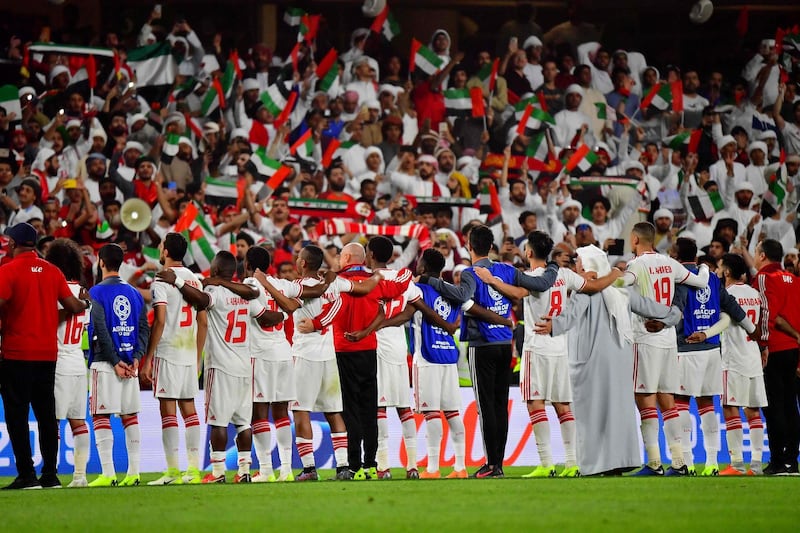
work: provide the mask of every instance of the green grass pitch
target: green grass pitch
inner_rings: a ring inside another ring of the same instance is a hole
[[[0,491],[1,531],[136,531],[149,532],[221,530],[234,531],[498,531],[598,530],[657,531],[797,531],[797,496],[800,492],[800,478],[597,478],[529,480],[518,477],[529,469],[508,467],[506,480],[395,480],[387,481],[291,483],[240,485],[210,485],[21,491]],[[156,479],[159,474],[144,474],[141,483]],[[396,478],[404,477],[403,470],[392,471]],[[60,477],[65,486],[70,480],[68,476]],[[325,480],[333,471],[321,471]],[[0,478],[3,487],[12,479]]]

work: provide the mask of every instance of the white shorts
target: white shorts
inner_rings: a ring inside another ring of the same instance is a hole
[[[294,364],[292,360],[272,361],[255,358],[250,358],[253,371],[253,386],[252,401],[256,403],[288,402],[296,399],[296,390]]]
[[[559,403],[572,403],[572,391],[569,376],[569,364],[567,356],[550,356],[540,355],[528,349],[524,349],[520,365],[520,391],[523,401],[542,400]]]
[[[114,414],[127,415],[139,413],[140,407],[139,379],[135,378],[122,379],[117,376],[112,365],[107,362],[94,362],[91,366],[92,373],[90,387],[90,412],[92,416],[100,414]]]
[[[217,368],[213,368],[206,371],[205,391],[206,407],[206,421],[209,426],[226,427],[230,424],[238,427],[250,425],[252,417],[252,381],[250,377],[238,377],[229,375]]]
[[[409,387],[410,388],[408,367],[407,363],[396,364],[390,363],[378,357],[377,360],[377,375],[378,407],[411,407]]]
[[[71,419],[82,420],[86,419],[87,403],[88,379],[86,374],[82,375],[63,375],[55,374],[55,397],[56,418],[60,420]]]
[[[294,363],[294,369],[296,380],[296,400],[290,404],[292,410],[299,411],[330,413],[337,413],[343,410],[342,396],[340,379],[337,362],[334,358],[324,361],[313,361],[298,357]]]
[[[177,365],[165,359],[155,356],[153,363],[153,390],[155,398],[174,399],[193,399],[197,394],[199,389],[197,368],[195,364],[189,365]]]
[[[430,411],[461,411],[461,399],[457,364],[426,364],[418,365],[415,358],[412,367],[412,371],[414,391],[414,407],[416,412],[420,413]]]
[[[755,408],[764,407],[768,406],[768,404],[763,376],[747,377],[733,371],[725,370],[723,373],[723,404],[729,406],[735,406]]]
[[[634,343],[633,347],[634,359],[634,392],[641,394],[667,393],[676,394],[679,388],[679,376],[677,348],[661,348],[643,344]]]
[[[719,348],[693,352],[679,352],[678,359],[680,376],[679,395],[695,397],[704,397],[717,396],[723,393],[722,367],[721,354]]]

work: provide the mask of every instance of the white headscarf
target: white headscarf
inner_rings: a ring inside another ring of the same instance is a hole
[[[608,287],[601,292],[605,304],[611,319],[611,328],[616,330],[619,341],[633,342],[633,337],[630,319],[630,308],[627,294],[624,289],[620,289],[613,287]],[[590,245],[576,249],[585,271],[597,272],[598,278],[610,274],[611,268],[606,253],[595,245]]]

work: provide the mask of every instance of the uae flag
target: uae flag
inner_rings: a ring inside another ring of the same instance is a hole
[[[526,156],[531,159],[535,160],[537,166],[544,165],[548,157],[548,147],[546,135],[544,131],[540,131],[530,137],[528,145],[526,148]],[[530,169],[534,169],[530,164],[529,165]]]
[[[688,145],[688,149],[690,153],[696,153],[702,136],[702,130],[698,129],[683,132],[663,139],[663,144],[673,150],[680,150],[683,145]]]
[[[218,109],[225,109],[226,105],[225,102],[230,99],[237,74],[236,75],[237,68],[233,61],[229,60],[227,63],[226,68],[222,76],[213,80],[211,85],[207,91],[201,104],[201,112],[203,116],[208,116]]]
[[[291,169],[278,161],[270,158],[266,154],[266,147],[259,147],[253,154],[250,160],[254,165],[257,172],[262,180],[266,181],[266,186],[272,191],[278,188],[291,173]]]
[[[127,57],[127,63],[134,72],[136,76],[137,91],[149,102],[162,102],[166,101],[177,74],[177,63],[171,52],[171,47],[169,41],[166,41],[129,50]]]
[[[215,244],[214,231],[207,223],[202,213],[193,202],[189,202],[183,214],[176,222],[174,231],[180,233],[187,239],[189,246],[183,262],[187,265],[195,264],[203,273],[207,272],[214,257],[219,250]]]
[[[285,12],[283,20],[288,25],[292,27],[299,26],[302,18],[305,14],[305,11],[301,8],[292,7],[288,7]]]
[[[316,75],[319,80],[318,86],[318,90],[328,92],[334,84],[338,78],[339,72],[339,67],[337,61],[338,55],[336,49],[331,48],[316,67]]]
[[[767,177],[768,190],[763,194],[763,201],[770,205],[777,212],[783,204],[787,193],[786,187],[788,180],[787,178],[788,174],[785,162],[786,155],[784,150],[781,150],[780,160],[778,164],[769,166],[764,170]]]
[[[694,195],[687,197],[693,218],[700,221],[709,220],[718,212],[724,209],[724,203],[718,191],[708,192],[700,190]]]
[[[671,106],[673,111],[678,112],[683,111],[683,90],[681,81],[676,81],[671,83],[658,83],[652,87],[648,93],[642,100],[640,104],[640,109],[645,110],[651,105],[660,110],[665,111]]]
[[[502,214],[502,210],[497,190],[493,182],[484,186],[479,194],[474,206],[482,214],[487,214],[487,225],[491,226],[499,219]]]
[[[517,135],[526,135],[531,131],[539,130],[546,124],[555,125],[555,121],[550,114],[537,107],[530,101],[524,101],[519,103],[515,106],[516,114],[520,113],[520,108],[522,107],[521,113],[518,117],[519,121],[517,128]]]
[[[318,30],[321,15],[314,15],[304,14],[301,18],[298,31],[297,42],[312,42],[316,37]]]
[[[19,96],[19,92],[17,86],[13,85],[5,85],[0,88],[0,105],[5,111],[5,116],[10,118],[10,116],[13,112],[14,116],[13,122],[22,121],[22,114]]]
[[[447,116],[458,117],[472,117],[472,100],[469,89],[465,88],[463,89],[451,89],[445,90],[443,94],[445,102],[446,114]]]
[[[615,109],[604,102],[598,102],[594,104],[597,110],[597,118],[600,120],[609,120],[613,122],[617,122],[617,115]]]
[[[372,32],[380,34],[388,41],[391,42],[396,36],[400,34],[400,27],[392,13],[389,10],[388,2],[383,9],[374,20],[370,28]]]
[[[412,39],[411,55],[410,60],[409,71],[413,72],[418,69],[430,76],[436,73],[442,67],[443,60],[435,54],[432,50],[415,39]]]
[[[335,159],[343,157],[348,150],[358,143],[355,141],[348,141],[342,142],[337,139],[332,139],[329,143],[322,157],[321,164],[324,168],[329,168],[331,164]]]
[[[208,202],[220,205],[228,205],[240,202],[240,194],[243,192],[238,185],[239,179],[206,177],[205,182],[205,194]]]
[[[177,134],[168,134],[165,139],[162,148],[162,152],[166,155],[171,157],[177,155],[178,151],[179,141],[180,143],[181,136]]]
[[[490,93],[494,91],[500,62],[499,58],[496,58],[492,63],[488,63],[481,68],[477,74],[477,76],[480,80],[482,84]]]
[[[314,159],[313,155],[314,147],[314,142],[311,129],[309,127],[304,134],[300,136],[290,148],[290,154],[306,159]]]
[[[268,87],[268,88],[260,97],[261,101],[274,117],[279,116],[287,104],[290,96],[292,86],[291,82],[278,81]]]
[[[598,158],[597,154],[590,149],[588,145],[584,144],[578,148],[575,152],[567,161],[564,166],[565,172],[572,173],[575,169],[585,173],[597,162]]]

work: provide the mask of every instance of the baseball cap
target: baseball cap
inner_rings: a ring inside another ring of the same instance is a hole
[[[26,247],[35,247],[36,245],[38,235],[36,229],[31,225],[26,222],[22,222],[6,229],[4,234],[13,239],[17,246]]]
[[[76,179],[65,179],[63,183],[62,188],[65,190],[73,189],[77,189],[78,188],[78,184]]]

